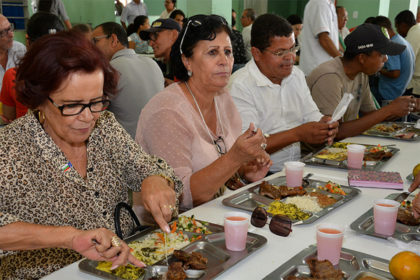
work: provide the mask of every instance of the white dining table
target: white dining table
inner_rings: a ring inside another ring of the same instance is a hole
[[[218,276],[216,279],[262,279],[302,250],[316,243],[316,226],[321,223],[335,223],[345,226],[346,230],[342,247],[390,260],[389,259],[401,250],[387,240],[360,234],[350,230],[350,224],[372,207],[373,201],[378,198],[383,198],[392,193],[399,192],[395,190],[370,188],[360,188],[361,193],[353,199],[313,223],[293,226],[293,232],[287,237],[282,237],[272,234],[266,225],[264,228],[249,228],[252,232],[266,237],[268,241],[264,246]],[[382,167],[381,171],[398,171],[404,179],[404,189],[407,190],[410,184],[405,178],[411,173],[414,166],[420,162],[420,142],[413,142],[364,136],[359,136],[345,139],[345,142],[378,145],[376,144],[386,145],[395,144],[400,150]],[[223,199],[235,193],[243,191],[243,187],[235,192],[229,191],[222,197],[215,199],[184,213],[184,215],[193,215],[198,219],[222,225],[224,213],[231,210],[246,212],[228,207],[222,204]],[[347,170],[327,167],[305,165],[305,173],[313,173],[313,178],[327,181],[331,180],[340,184],[347,185]],[[101,278],[80,271],[76,262],[43,278],[48,280],[55,279],[67,280],[85,279],[96,280]],[[283,171],[264,179],[271,179],[284,175]],[[244,188],[259,184],[256,182]]]

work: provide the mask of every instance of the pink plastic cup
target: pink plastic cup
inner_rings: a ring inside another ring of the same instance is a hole
[[[374,229],[376,233],[387,236],[392,236],[395,232],[398,209],[400,205],[397,201],[386,199],[379,199],[374,201]]]
[[[224,215],[224,223],[225,239],[226,249],[233,251],[243,251],[246,247],[246,243],[248,231],[249,223],[249,215],[239,212],[229,212]]]
[[[297,187],[302,186],[302,181],[305,163],[304,163],[297,161],[290,161],[283,164],[285,165],[286,179],[286,183],[287,187]]]
[[[329,260],[333,265],[337,265],[339,263],[342,245],[344,233],[344,227],[334,224],[321,224],[317,226],[317,256],[318,260]]]
[[[366,147],[362,145],[354,144],[349,144],[351,145],[347,145],[347,164],[349,169],[361,169],[363,164],[363,160],[364,154]]]

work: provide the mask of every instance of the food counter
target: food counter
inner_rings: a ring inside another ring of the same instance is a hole
[[[268,225],[262,228],[255,228],[251,226],[250,231],[265,237],[269,240],[266,245],[220,275],[217,279],[262,279],[302,250],[316,243],[316,226],[320,223],[330,222],[340,224],[346,227],[343,244],[343,248],[358,251],[383,258],[388,260],[400,250],[386,240],[359,234],[349,228],[350,224],[372,207],[374,198],[383,198],[392,193],[399,192],[395,190],[360,188],[361,194],[313,223],[293,226],[293,232],[287,237],[281,237],[273,234],[268,230]],[[345,139],[345,142],[349,142],[375,145],[379,144],[384,145],[394,144],[401,150],[383,166],[382,171],[396,171],[400,173],[404,181],[404,190],[407,190],[410,184],[405,178],[419,161],[420,142],[413,142],[362,136]],[[222,200],[233,193],[229,191],[224,196],[197,207],[185,213],[187,215],[194,215],[198,219],[220,224],[223,224],[223,214],[228,211],[242,211],[222,205]],[[331,180],[340,184],[347,185],[347,170],[326,167],[317,167],[305,165],[305,174],[312,173],[314,178],[326,181]],[[42,279],[60,279],[64,280],[87,279],[96,280],[100,278],[85,273],[80,271],[77,262]],[[284,171],[268,177],[270,179],[284,175]],[[244,189],[240,189],[234,192],[240,192]],[[253,187],[255,183],[246,187]]]

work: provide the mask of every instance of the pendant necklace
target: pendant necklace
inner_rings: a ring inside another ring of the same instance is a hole
[[[184,82],[188,91],[192,97],[194,101],[200,115],[205,128],[207,128],[206,129],[211,141],[215,147],[215,148],[218,153],[220,157],[221,153],[218,148],[216,142],[211,134],[211,133],[206,123],[203,115],[201,111],[197,101],[188,84],[188,82]],[[220,118],[219,111],[217,103],[215,99],[213,99],[215,104],[216,114],[217,118],[217,122],[219,125],[222,131],[222,135],[224,135],[223,127],[220,121]]]

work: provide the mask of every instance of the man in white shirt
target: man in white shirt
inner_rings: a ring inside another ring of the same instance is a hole
[[[257,18],[253,25],[252,32],[252,50],[253,59],[243,68],[234,73],[230,81],[230,92],[241,115],[243,130],[252,122],[270,136],[267,140],[267,150],[271,155],[273,163],[270,171],[275,172],[280,171],[286,161],[296,160],[300,159],[300,141],[316,144],[328,141],[332,142],[337,132],[338,123],[326,124],[331,119],[322,115],[313,101],[306,83],[304,75],[294,64],[296,52],[293,30],[290,24],[284,19],[278,16],[270,14],[266,14]]]
[[[420,96],[420,23],[417,23],[414,14],[410,10],[406,10],[399,13],[395,18],[395,25],[398,33],[408,41],[412,47],[414,52],[415,60],[414,74],[407,88],[412,88],[415,95]]]
[[[133,23],[135,18],[140,15],[144,15],[147,16],[147,7],[145,3],[144,4],[142,0],[132,0],[125,8],[124,6],[121,16],[121,23],[125,30],[126,28],[127,30],[127,26]]]
[[[246,57],[248,61],[252,58],[251,49],[251,33],[252,25],[256,18],[256,14],[254,9],[249,8],[244,10],[242,15],[241,18],[241,23],[243,27],[242,34],[244,44],[246,52]]]
[[[13,40],[14,36],[14,31],[13,27],[10,23],[6,17],[0,14],[0,87],[1,89],[3,77],[7,69],[15,67],[18,62],[24,55],[26,51],[26,47],[21,43]]]
[[[312,70],[322,63],[335,57],[340,56],[339,47],[338,22],[333,0],[310,0],[305,7],[303,22],[303,28],[300,39],[301,50],[300,59],[300,69],[308,76]]]

